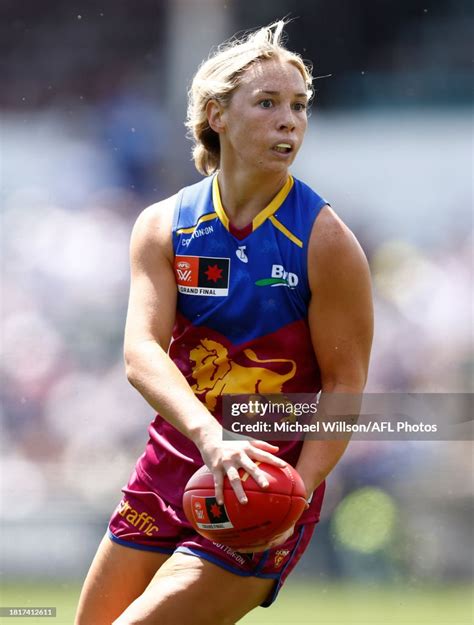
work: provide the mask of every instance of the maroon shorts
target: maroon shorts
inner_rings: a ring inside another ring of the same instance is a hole
[[[246,577],[251,576],[275,580],[274,588],[262,605],[267,608],[275,599],[282,585],[301,557],[309,543],[316,523],[297,524],[293,535],[284,543],[275,548],[260,553],[240,553],[222,544],[211,541],[197,534],[187,520],[182,508],[170,505],[158,495],[138,473],[135,469],[128,484],[122,490],[124,496],[110,519],[108,534],[111,540],[121,545],[137,549],[169,554],[179,552],[207,560],[232,573]]]

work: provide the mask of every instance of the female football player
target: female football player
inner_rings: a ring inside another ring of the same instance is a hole
[[[224,440],[221,422],[224,393],[361,393],[366,381],[372,334],[372,301],[368,265],[356,238],[318,194],[288,173],[305,136],[312,81],[310,68],[282,43],[283,20],[221,46],[196,72],[189,95],[188,122],[194,141],[194,160],[203,180],[146,209],[137,220],[131,240],[131,287],[125,335],[125,359],[128,379],[158,414],[149,429],[149,440],[130,477],[85,581],[75,625],[232,625],[258,605],[269,606],[307,546],[320,513],[326,477],[339,460],[348,442],[339,440],[293,440],[274,445],[260,440]],[[258,461],[284,466],[286,462],[296,467],[305,483],[309,505],[293,528],[251,551],[246,544],[235,550],[197,535],[182,513],[182,493],[188,478],[205,463],[214,476],[217,503],[223,502],[223,479],[227,476],[242,506],[247,501],[238,470],[245,469],[263,489],[269,485]]]

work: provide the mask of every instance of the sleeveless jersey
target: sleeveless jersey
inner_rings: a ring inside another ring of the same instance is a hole
[[[221,420],[222,394],[247,394],[312,393],[321,390],[320,373],[312,346],[307,317],[310,295],[307,267],[308,243],[314,221],[326,202],[306,185],[290,176],[284,186],[267,207],[256,216],[247,228],[237,231],[232,227],[221,203],[217,174],[180,191],[177,197],[173,225],[174,266],[178,291],[177,313],[169,355],[186,378],[194,392],[217,419]],[[198,450],[193,443],[158,415],[149,428],[150,440],[137,468],[172,504],[181,505],[182,492],[188,479],[203,462]],[[283,441],[277,454],[294,466],[301,450],[302,441]]]

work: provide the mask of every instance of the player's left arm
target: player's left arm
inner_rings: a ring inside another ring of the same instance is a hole
[[[308,253],[308,273],[311,295],[308,317],[313,346],[320,367],[322,384],[322,402],[331,393],[361,394],[366,383],[373,332],[373,308],[370,273],[366,257],[354,235],[327,205],[322,210],[315,222],[310,239]],[[309,496],[326,477],[338,462],[347,447],[348,440],[308,440],[304,442],[296,468],[302,476]]]

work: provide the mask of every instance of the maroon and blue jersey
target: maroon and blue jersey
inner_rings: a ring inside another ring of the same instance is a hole
[[[177,314],[169,355],[185,377],[196,395],[220,421],[223,394],[246,394],[315,393],[321,389],[320,374],[313,348],[307,319],[310,296],[307,262],[309,239],[315,219],[326,202],[306,185],[290,176],[281,190],[245,229],[237,230],[230,223],[221,202],[217,174],[181,190],[177,196],[173,224],[174,266],[178,291]],[[161,495],[174,504],[181,505],[182,492],[188,479],[203,462],[197,447],[158,414],[149,429],[150,440],[137,468],[152,484],[157,482]],[[278,455],[295,466],[300,452],[302,441],[281,441]]]

